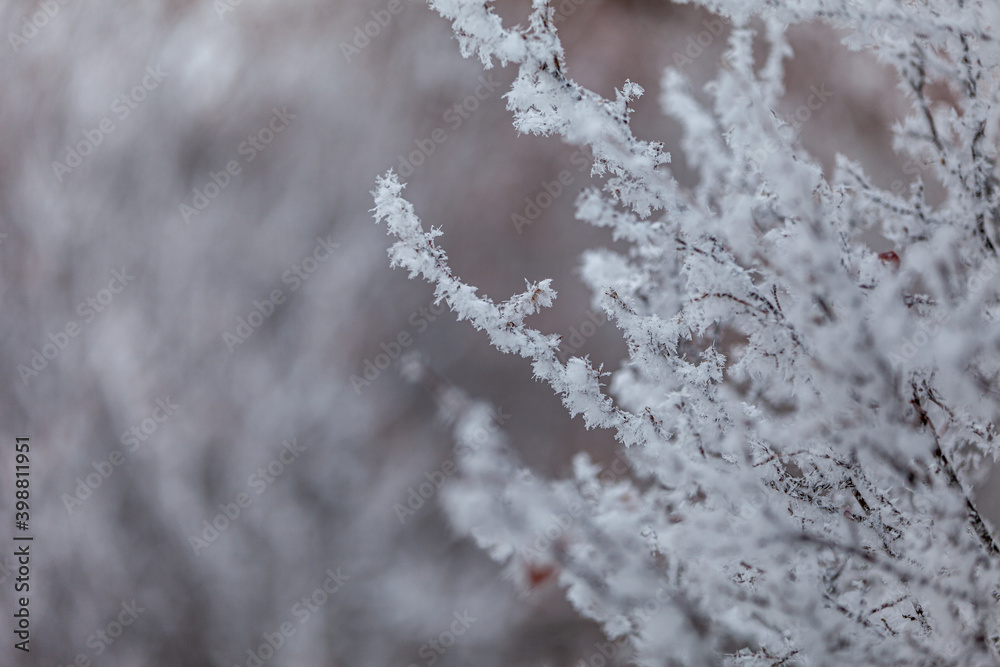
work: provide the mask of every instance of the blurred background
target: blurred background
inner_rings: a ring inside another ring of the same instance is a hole
[[[516,72],[462,59],[448,24],[417,0],[249,0],[9,1],[1,6],[0,179],[0,516],[4,544],[13,545],[14,438],[31,437],[31,653],[13,650],[5,611],[1,665],[560,666],[603,664],[600,631],[573,612],[551,580],[524,592],[471,543],[451,535],[432,491],[422,504],[412,498],[454,456],[449,432],[426,388],[404,382],[396,352],[418,352],[441,377],[498,407],[498,421],[525,463],[539,474],[560,478],[580,450],[607,464],[615,455],[613,438],[572,421],[547,387],[532,381],[529,363],[491,350],[483,337],[433,304],[431,287],[387,266],[388,238],[370,214],[375,177],[395,167],[425,225],[440,226],[455,270],[498,301],[523,288],[525,281],[551,277],[561,297],[532,323],[571,341],[568,350],[617,366],[625,351],[612,326],[587,327],[590,298],[577,276],[581,252],[612,240],[572,220],[573,198],[591,179],[579,153],[552,138],[517,137],[502,96]],[[661,114],[657,101],[662,68],[679,64],[700,88],[719,66],[725,40],[706,27],[710,15],[662,0],[570,0],[557,15],[571,77],[607,96],[629,78],[647,89],[633,116],[636,135],[665,142],[681,182],[693,182],[678,149],[679,127]],[[885,128],[906,109],[889,72],[868,57],[846,52],[834,30],[818,25],[793,27],[785,113],[795,114],[816,86],[833,92],[801,125],[803,140],[829,168],[836,150],[861,161],[883,187],[904,176]],[[0,554],[0,601],[14,610],[12,547]],[[500,1],[497,10],[510,23],[525,21],[529,3]],[[539,198],[564,170],[562,193]]]

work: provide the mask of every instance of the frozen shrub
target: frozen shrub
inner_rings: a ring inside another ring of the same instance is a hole
[[[588,427],[610,429],[625,450],[631,473],[608,477],[583,454],[576,457],[572,480],[544,480],[519,466],[495,434],[475,448],[442,494],[450,521],[530,586],[544,573],[553,573],[580,614],[599,621],[610,640],[626,639],[642,665],[986,665],[1000,662],[1000,549],[974,501],[972,486],[997,455],[998,371],[1000,364],[997,144],[998,4],[972,1],[698,0],[731,23],[724,67],[707,87],[709,107],[700,102],[679,70],[669,67],[662,77],[661,107],[686,129],[682,147],[700,177],[692,189],[675,182],[661,144],[633,136],[629,103],[644,91],[628,80],[607,100],[569,79],[550,5],[535,0],[528,24],[509,27],[482,0],[432,0],[431,5],[451,22],[464,55],[519,68],[506,102],[519,132],[555,136],[589,151],[604,188],[586,190],[576,202],[577,219],[611,230],[630,251],[594,250],[583,259],[583,278],[628,345],[628,358],[611,374],[584,358],[557,356],[558,338],[530,328],[525,319],[551,304],[557,293],[549,280],[528,284],[525,291],[497,304],[454,275],[432,229],[425,231],[392,171],[377,183],[375,215],[395,238],[391,261],[435,285],[435,295],[503,352],[521,355]],[[880,190],[856,162],[841,155],[830,175],[799,144],[795,120],[775,112],[784,90],[785,26],[817,19],[847,30],[845,43],[895,67],[913,111],[892,130],[901,156],[928,166],[909,190]],[[469,437],[488,410],[470,409],[454,428],[460,446]],[[928,201],[922,179],[932,177],[944,187],[941,201]],[[768,47],[755,63],[752,39],[760,32]],[[893,250],[875,252],[870,239],[881,237]]]

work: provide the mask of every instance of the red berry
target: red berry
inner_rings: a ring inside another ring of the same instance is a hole
[[[883,264],[890,265],[894,268],[898,269],[900,265],[900,257],[893,251],[879,253],[878,257],[882,262]]]
[[[527,566],[527,573],[529,586],[534,589],[539,587],[551,578],[555,573],[555,567],[551,565],[544,565],[529,563]]]

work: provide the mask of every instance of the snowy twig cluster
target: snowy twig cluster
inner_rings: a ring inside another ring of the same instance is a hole
[[[1000,310],[997,71],[1000,4],[970,0],[697,0],[732,23],[724,66],[700,98],[675,68],[663,73],[661,107],[686,129],[682,147],[699,176],[696,187],[684,188],[672,177],[662,145],[633,136],[629,105],[644,90],[628,81],[608,100],[570,80],[550,5],[535,0],[527,25],[507,26],[483,0],[431,0],[432,7],[451,22],[464,55],[519,68],[506,102],[519,132],[555,136],[589,151],[604,188],[584,190],[576,204],[577,219],[609,230],[629,251],[594,250],[583,258],[583,278],[628,345],[628,359],[612,374],[580,357],[559,360],[559,337],[534,330],[525,321],[557,297],[550,280],[527,284],[525,291],[497,304],[453,274],[434,228],[425,231],[392,171],[376,184],[375,215],[395,238],[391,261],[428,280],[457,316],[485,332],[499,351],[521,355],[588,427],[610,429],[625,449],[632,471],[608,481],[584,454],[575,458],[573,479],[544,480],[519,467],[497,438],[477,446],[443,496],[451,522],[527,583],[552,572],[579,613],[598,621],[610,639],[627,639],[641,665],[980,665],[1000,663],[1000,547],[976,505],[972,488],[998,454]],[[912,112],[894,128],[896,151],[927,163],[943,194],[931,199],[919,177],[908,192],[881,190],[856,162],[840,155],[831,174],[802,148],[793,126],[776,111],[784,92],[787,25],[818,19],[849,31],[844,43],[895,67]],[[458,442],[477,428],[470,415],[455,427]],[[755,62],[755,36],[768,46]],[[893,248],[877,253],[872,238]]]

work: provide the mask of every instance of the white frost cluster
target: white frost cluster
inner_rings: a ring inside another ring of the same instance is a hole
[[[560,339],[528,327],[524,319],[551,304],[557,293],[546,279],[498,305],[453,274],[433,228],[425,232],[392,171],[377,182],[375,216],[397,240],[390,251],[392,262],[431,282],[456,315],[484,331],[499,350],[521,355],[587,426],[613,430],[632,468],[610,477],[580,454],[573,479],[549,481],[523,470],[503,446],[476,446],[443,498],[453,524],[530,584],[552,572],[580,613],[601,623],[610,639],[627,639],[641,665],[1000,665],[1000,548],[974,501],[972,486],[997,456],[1000,287],[997,167],[1000,4],[973,0],[697,0],[732,23],[725,66],[706,88],[710,107],[695,98],[684,75],[671,67],[663,75],[661,104],[687,131],[682,147],[701,178],[688,189],[674,181],[663,146],[632,135],[628,104],[644,90],[627,80],[611,101],[570,80],[549,6],[535,0],[528,25],[507,27],[483,0],[431,0],[432,7],[451,21],[464,55],[520,68],[506,100],[520,132],[553,135],[589,151],[604,188],[585,191],[576,203],[579,220],[611,229],[630,251],[596,250],[583,259],[584,279],[627,343],[629,358],[612,374],[576,356],[563,363],[556,355]],[[821,19],[848,31],[845,43],[895,67],[913,110],[894,130],[896,150],[926,163],[945,195],[931,203],[919,178],[907,194],[878,189],[858,164],[841,155],[830,175],[802,148],[790,123],[775,110],[782,95],[787,24]],[[895,249],[877,254],[868,243],[878,234]],[[756,62],[752,42],[759,31],[769,48]],[[930,85],[946,86],[946,102],[929,98]]]

